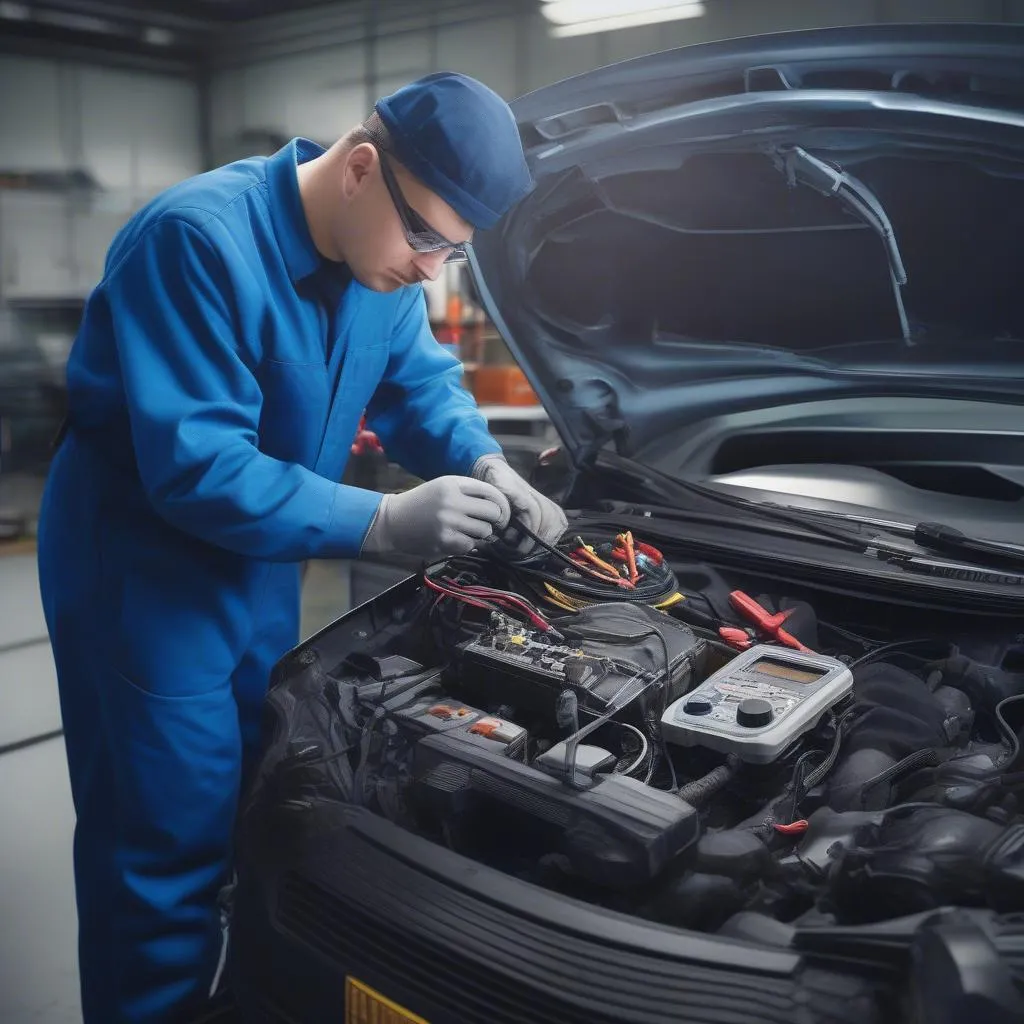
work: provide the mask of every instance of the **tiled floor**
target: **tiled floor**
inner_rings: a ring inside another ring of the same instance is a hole
[[[71,856],[73,814],[62,740],[57,738],[0,754],[0,1023],[5,1024],[75,1024],[80,1021]],[[59,729],[60,719],[53,665],[45,633],[33,554],[0,557],[0,748]],[[302,636],[308,636],[340,615],[348,605],[348,576],[343,563],[310,563],[304,586]]]

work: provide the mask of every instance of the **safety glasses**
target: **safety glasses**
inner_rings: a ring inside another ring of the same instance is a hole
[[[378,144],[382,177],[401,222],[409,245],[414,251],[422,253],[432,253],[447,249],[451,250],[444,263],[459,263],[468,261],[467,247],[469,242],[457,243],[450,241],[434,229],[407,203],[383,149]]]

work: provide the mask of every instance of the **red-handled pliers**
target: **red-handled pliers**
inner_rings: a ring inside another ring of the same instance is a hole
[[[737,590],[730,593],[729,597],[731,606],[755,627],[758,633],[770,638],[783,645],[804,653],[814,653],[794,636],[782,628],[783,624],[795,610],[790,609],[774,614],[769,612],[755,600],[745,593]],[[726,626],[719,630],[720,636],[733,646],[743,650],[752,645],[748,631]]]
[[[719,628],[719,635],[728,645],[739,651],[746,651],[757,642],[756,633],[751,629],[738,627],[724,626]]]

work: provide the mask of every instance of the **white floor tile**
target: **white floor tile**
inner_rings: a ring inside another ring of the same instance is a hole
[[[5,1024],[81,1024],[77,963],[77,928],[72,869],[72,844],[74,820],[63,741],[59,738],[0,755],[0,1020]],[[0,747],[52,731],[61,727],[55,672],[40,601],[35,555],[0,557]]]
[[[72,868],[72,841],[74,818],[62,739],[56,739],[0,757],[0,918],[0,1020],[7,1024],[80,1024],[81,1016],[78,985],[76,922]]]
[[[0,556],[0,648],[29,639],[46,636],[46,629],[39,592],[36,556],[32,554]]]
[[[55,670],[50,646],[48,642],[0,652],[0,747],[61,728],[61,718]]]

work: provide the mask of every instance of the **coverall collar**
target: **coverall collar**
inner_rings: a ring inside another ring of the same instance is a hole
[[[271,200],[270,205],[275,233],[292,282],[299,282],[317,270],[322,260],[311,236],[300,197],[297,166],[320,155],[326,151],[314,142],[300,137],[294,139],[267,160],[266,175]]]

